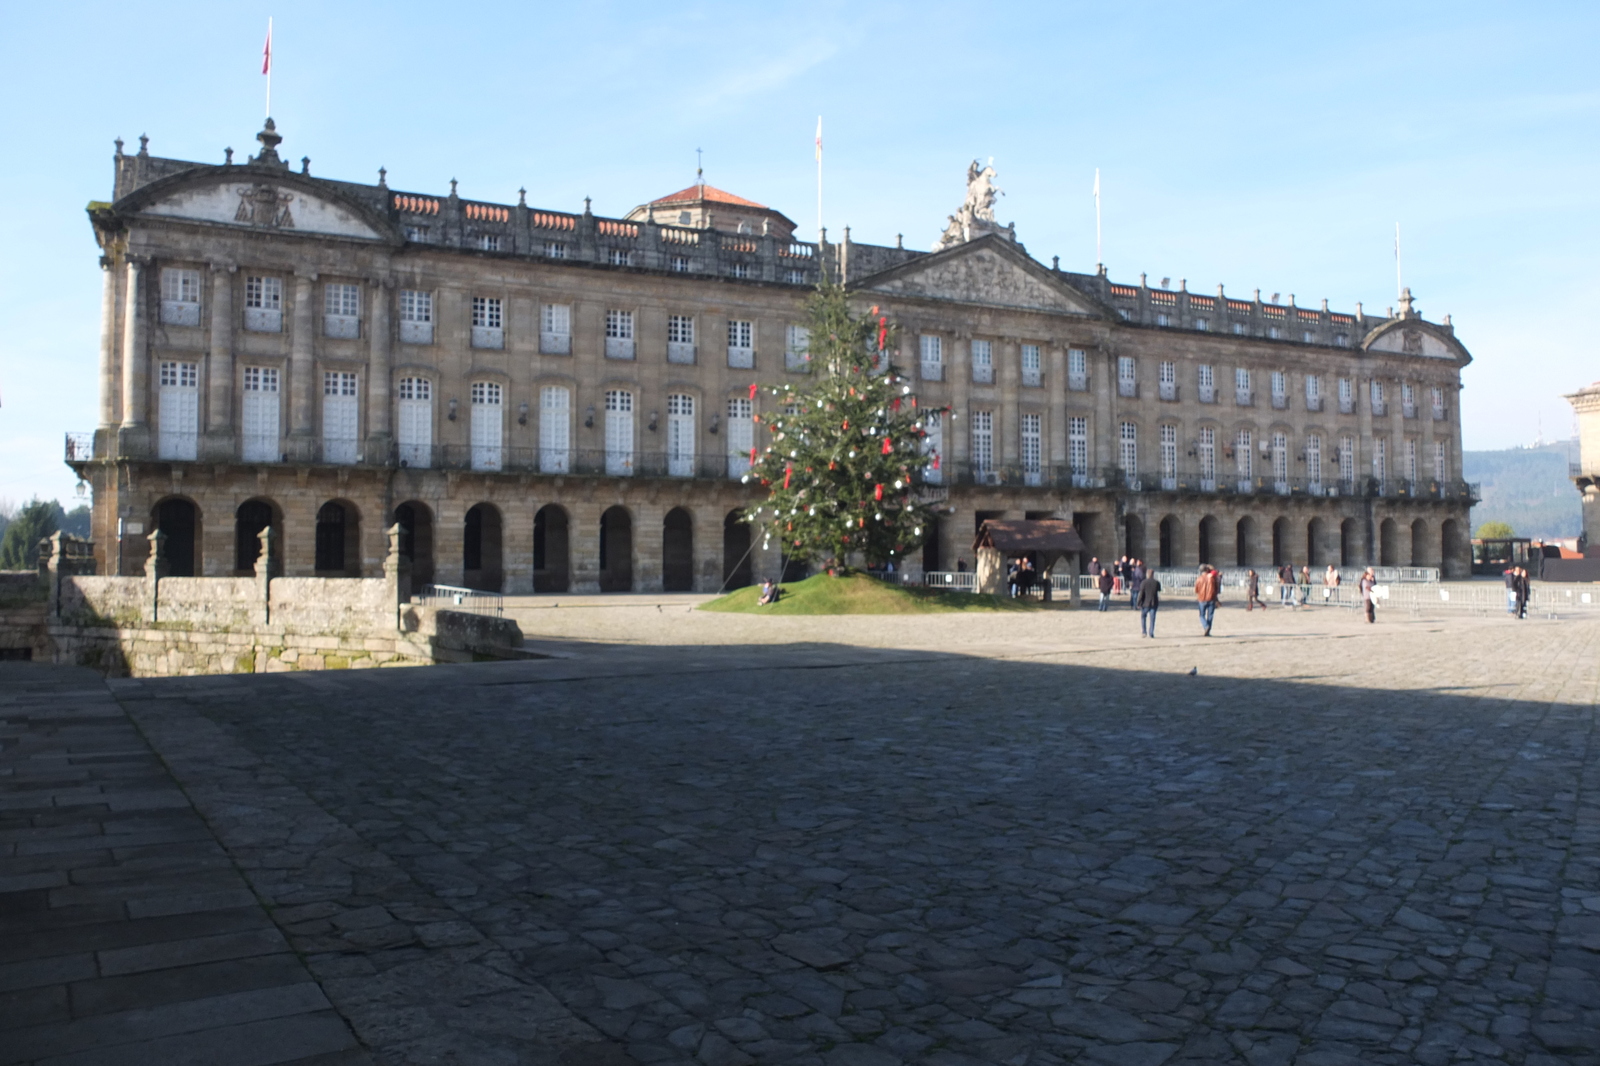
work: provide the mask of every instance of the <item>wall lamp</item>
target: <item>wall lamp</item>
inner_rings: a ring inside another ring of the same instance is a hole
[[[518,419],[518,424],[523,426],[527,425],[529,414],[529,405],[526,401],[520,404]]]
[[[593,428],[595,417],[595,407],[592,405],[588,405],[584,424],[586,428]]]
[[[453,421],[457,420],[458,400],[453,397],[449,400],[448,407],[448,411],[447,416],[448,420]]]

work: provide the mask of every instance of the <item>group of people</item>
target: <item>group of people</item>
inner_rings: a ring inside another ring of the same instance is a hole
[[[1306,606],[1310,598],[1312,586],[1312,575],[1309,565],[1302,566],[1298,573],[1290,563],[1277,568],[1276,574],[1279,585],[1279,600],[1282,607],[1296,608]],[[1246,573],[1246,611],[1259,607],[1266,610],[1266,605],[1260,596],[1260,577],[1253,568]],[[1332,602],[1341,583],[1341,577],[1337,568],[1331,564],[1326,569],[1322,578],[1324,603]]]
[[[1087,568],[1087,574],[1095,579],[1099,597],[1098,611],[1107,611],[1113,595],[1128,594],[1130,607],[1139,607],[1139,595],[1148,577],[1153,571],[1142,560],[1125,556],[1107,565],[1101,564],[1097,557],[1091,559]]]
[[[1040,583],[1041,579],[1031,558],[1024,556],[1011,559],[1007,569],[1007,582],[1011,598],[1027,596],[1036,583]]]
[[[1531,593],[1531,576],[1526,568],[1512,567],[1503,572],[1507,594],[1507,612],[1519,619],[1525,619],[1527,615],[1527,608]]]

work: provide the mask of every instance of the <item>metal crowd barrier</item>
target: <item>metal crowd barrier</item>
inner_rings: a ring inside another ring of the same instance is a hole
[[[499,593],[446,585],[432,584],[423,587],[417,597],[427,606],[495,617],[503,617],[503,595]]]

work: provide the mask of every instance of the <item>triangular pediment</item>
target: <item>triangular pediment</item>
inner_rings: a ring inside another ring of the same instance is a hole
[[[881,293],[966,304],[1058,314],[1100,317],[1105,312],[1090,298],[1073,289],[1003,238],[987,237],[918,259],[860,281],[859,288]]]
[[[182,175],[143,187],[117,206],[122,213],[163,217],[229,225],[264,232],[291,234],[300,233],[379,241],[393,240],[392,226],[369,208],[300,177],[268,168],[230,167],[208,168],[204,173]]]

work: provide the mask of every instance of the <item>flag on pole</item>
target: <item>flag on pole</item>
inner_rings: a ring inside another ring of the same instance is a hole
[[[815,154],[818,161],[822,160],[822,119],[819,115],[817,126],[815,141]]]
[[[269,24],[263,52],[263,57],[262,74],[266,75],[270,74],[272,50],[272,34],[271,21],[269,18]]]

